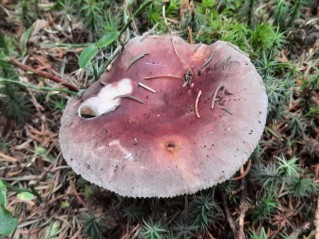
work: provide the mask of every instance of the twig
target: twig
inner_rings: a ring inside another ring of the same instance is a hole
[[[246,212],[248,209],[247,194],[246,180],[244,178],[241,183],[242,185],[241,201],[240,206],[239,226],[239,230],[238,239],[246,239],[246,237],[244,231],[244,221]],[[242,166],[241,173],[243,176],[245,173]],[[250,159],[250,163],[251,165],[251,161]]]
[[[134,19],[133,20],[131,26],[136,34],[139,35],[140,35],[137,25]],[[130,9],[127,9],[128,15],[130,18],[132,15],[132,13]]]
[[[78,202],[84,206],[84,207],[89,208],[90,208],[90,204],[89,206],[86,202],[85,203],[77,191],[75,186],[73,182],[72,183],[72,191],[75,197],[78,201]]]
[[[315,214],[315,228],[316,226],[315,238],[318,239],[319,237],[319,196],[317,199],[317,206]]]
[[[211,105],[211,109],[214,109],[216,98],[218,93],[220,89],[224,87],[223,83],[220,83],[216,89],[214,93]]]
[[[140,82],[138,82],[138,86],[140,86],[145,89],[154,93],[157,93],[155,90],[148,86]]]
[[[72,37],[72,42],[75,42],[75,37],[72,21],[71,17],[68,13],[67,15],[67,19],[69,23],[71,31]]]
[[[197,52],[202,45],[202,43],[197,43],[199,44],[195,44],[197,45],[193,53],[193,55]]]
[[[199,99],[202,93],[202,92],[200,89],[196,98],[195,105],[195,111],[197,118],[201,118],[200,117],[198,110],[198,107]]]
[[[101,68],[97,76],[98,80],[105,71],[108,67],[108,66],[112,64],[112,63],[118,56],[121,52],[121,48],[117,48],[110,58],[108,60]],[[108,83],[104,82],[101,81],[102,84],[106,84]],[[108,72],[110,70],[109,68]]]
[[[246,212],[248,209],[247,198],[247,194],[246,196],[242,196],[242,201],[240,205],[240,209],[239,226],[239,230],[238,239],[246,239],[246,237],[244,231],[244,221]],[[246,191],[246,189],[244,189],[242,190]],[[244,179],[243,181],[245,181]]]
[[[228,204],[226,198],[226,196],[224,192],[222,192],[222,199],[224,208],[226,213],[226,217],[232,231],[234,238],[237,238],[238,232],[238,230],[235,223],[233,217],[232,219],[231,213],[229,209]]]
[[[39,202],[41,203],[42,201],[41,195],[39,194],[37,190],[35,190],[35,186],[34,185],[30,185],[31,193],[36,196]]]
[[[165,11],[166,13],[165,7],[165,3],[162,8],[162,13],[164,21],[165,24],[169,32],[172,33],[171,28],[170,30],[169,25],[166,18]]]
[[[17,159],[12,157],[5,154],[0,151],[0,158],[1,158],[5,161],[11,162],[13,163],[17,163],[20,161]]]
[[[227,43],[228,45],[242,54],[248,57],[249,57],[249,54],[244,52],[239,48],[236,46],[228,42]]]
[[[179,21],[175,19],[171,18],[167,18],[166,16],[166,19],[167,21],[175,24],[179,24]],[[163,17],[160,17],[160,19],[163,19]]]
[[[21,82],[16,80],[12,80],[3,78],[0,75],[0,82],[4,82],[11,83],[25,87],[30,88],[36,90],[50,91],[49,92],[55,91],[67,93],[72,95],[76,95],[77,93],[73,91],[65,90],[67,89],[62,89],[47,87],[39,87],[32,84]]]
[[[135,57],[131,60],[126,68],[126,71],[128,71],[128,70],[135,62],[139,60],[145,56],[149,54],[149,52],[144,52],[146,53],[143,53]]]
[[[121,36],[131,24],[136,16],[140,14],[141,12],[142,11],[149,5],[154,1],[152,0],[150,0],[145,2],[132,14],[134,15],[130,16],[127,22],[123,27],[120,32],[120,34],[118,38],[119,40]]]
[[[152,28],[145,33],[143,33],[142,38],[141,37],[140,42],[144,40],[146,38],[152,33],[153,33],[155,29],[156,29],[159,24],[160,23],[156,23]]]
[[[204,62],[198,70],[198,72],[197,70],[198,75],[202,75],[201,74],[202,69],[206,67],[211,61],[213,58],[215,54],[215,48],[213,52],[211,55],[208,59],[208,60]]]
[[[71,43],[55,43],[51,44],[40,44],[40,49],[44,49],[59,48],[71,48],[69,49],[75,48],[79,48],[81,49],[76,49],[76,51],[82,51],[81,47],[82,48],[83,48],[87,47],[91,45],[91,43],[83,43],[79,44]]]
[[[215,239],[215,237],[208,231],[206,231],[207,236],[208,234],[209,239]]]
[[[64,81],[58,77],[52,75],[46,72],[37,70],[29,66],[23,64],[14,59],[9,59],[8,62],[24,70],[33,72],[34,73],[38,75],[49,79],[58,83],[60,83],[69,89],[74,92],[78,92],[79,90],[77,87],[69,83]]]
[[[93,68],[93,73],[95,81],[97,81],[99,79],[97,69],[95,64],[92,64]]]
[[[124,10],[123,11],[124,24],[126,24],[127,23],[130,16],[129,13],[128,9],[130,4],[130,1],[125,0],[123,6]],[[126,29],[126,39],[130,39],[130,31],[129,27],[127,28]],[[124,49],[124,45],[123,45],[120,40],[120,44],[122,45],[122,50]],[[132,23],[130,26],[132,27]],[[134,18],[133,21],[131,22],[134,22]],[[134,28],[133,29],[134,31]]]
[[[223,67],[223,71],[225,71],[227,67],[229,61],[231,57],[230,55],[226,60]]]
[[[158,76],[154,76],[144,77],[144,80],[148,80],[158,78],[168,78],[181,79],[181,77],[173,75],[156,75]]]
[[[188,216],[189,208],[189,202],[188,197],[190,197],[186,194],[184,197],[184,207],[182,211],[181,212],[181,216],[184,218],[186,218],[187,214]]]
[[[224,107],[221,107],[221,109],[228,113],[228,114],[233,115],[231,112]]]
[[[201,26],[197,34],[195,39],[197,40],[202,33],[203,32],[204,24],[202,25]]]
[[[119,95],[113,98],[114,99],[121,98],[125,98],[133,100],[138,102],[142,104],[145,104],[144,101],[134,96],[130,95]]]
[[[126,227],[126,231],[124,235],[120,237],[122,238],[120,239],[132,239],[136,238],[139,232],[140,228],[140,224],[138,224],[131,229],[130,228],[129,222]]]
[[[193,44],[192,31],[192,29],[189,25],[188,28],[189,42],[191,44]]]
[[[184,59],[180,56],[175,47],[174,41],[172,37],[171,40],[172,44],[175,54],[177,55],[181,62],[189,68],[191,68],[189,66]]]
[[[319,178],[319,165],[318,163],[316,167],[315,165],[315,179],[318,180]]]
[[[250,160],[252,159],[249,159],[248,164],[246,169],[243,173],[242,172],[240,176],[236,177],[230,178],[230,180],[234,180],[236,181],[242,179],[247,175],[250,170],[252,161]]]

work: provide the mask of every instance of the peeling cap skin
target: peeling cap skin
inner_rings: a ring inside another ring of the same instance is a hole
[[[86,180],[124,196],[139,197],[170,197],[178,195],[194,193],[224,181],[229,178],[247,161],[261,137],[265,123],[267,110],[267,97],[262,80],[248,58],[235,47],[225,42],[218,41],[210,45],[201,44],[191,45],[177,36],[166,35],[160,36],[137,37],[129,41],[124,50],[114,62],[110,71],[104,73],[100,81],[92,84],[82,96],[75,97],[67,105],[62,117],[59,138],[63,156],[71,167]],[[149,86],[149,90],[139,84]]]

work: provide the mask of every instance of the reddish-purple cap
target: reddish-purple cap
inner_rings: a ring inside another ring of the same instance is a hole
[[[226,42],[218,41],[211,45],[199,44],[191,45],[179,37],[170,35],[159,36],[137,37],[129,41],[124,50],[114,62],[111,69],[103,75],[100,81],[93,83],[84,94],[73,99],[68,103],[61,120],[60,143],[64,157],[71,167],[86,180],[124,196],[141,197],[169,197],[177,195],[194,193],[224,181],[229,178],[247,161],[261,137],[265,123],[267,110],[267,98],[264,85],[261,78],[247,56],[234,46]]]

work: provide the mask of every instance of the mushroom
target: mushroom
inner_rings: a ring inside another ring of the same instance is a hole
[[[218,41],[210,45],[200,44],[191,45],[179,37],[170,35],[159,36],[137,37],[128,42],[124,50],[113,64],[111,69],[103,74],[100,81],[93,83],[82,96],[75,97],[67,105],[62,117],[59,139],[64,158],[74,171],[86,180],[124,196],[139,197],[170,197],[183,194],[191,194],[224,181],[229,178],[247,161],[261,137],[265,123],[267,110],[267,98],[262,80],[247,56],[236,47],[223,41]]]

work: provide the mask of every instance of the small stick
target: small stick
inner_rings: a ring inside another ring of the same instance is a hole
[[[171,38],[172,45],[175,53],[183,64],[187,66],[189,66],[184,59],[180,56],[175,47],[173,39]]]
[[[114,96],[113,100],[116,99],[121,98],[125,98],[133,100],[138,102],[142,104],[145,104],[144,101],[134,96],[130,95],[119,95],[115,97]]]
[[[134,19],[138,15],[149,5],[155,1],[153,0],[148,0],[150,1],[146,1],[142,4],[140,6],[132,15],[132,16],[129,17],[127,22],[126,23],[122,28],[120,32],[120,34],[118,38],[119,40],[121,37],[121,36],[131,24]]]
[[[231,112],[226,109],[227,108],[222,107],[221,109],[228,113],[228,114],[233,115]]]
[[[315,220],[316,218],[314,225],[315,223],[316,238],[318,238],[319,232],[319,198],[317,198],[317,207],[315,213]]]
[[[190,44],[193,44],[192,31],[192,27],[191,29],[188,25],[188,29],[189,41]]]
[[[113,54],[110,57],[107,63],[107,64],[106,68],[102,71],[100,71],[100,77],[103,72],[104,74],[104,70],[107,69],[105,70],[109,72],[110,71],[112,67],[114,62],[122,51],[122,46],[118,46],[115,50]]]
[[[202,92],[203,91],[199,90],[195,103],[195,111],[197,118],[201,118],[200,117],[198,110],[198,106],[200,95],[201,97]]]
[[[73,234],[73,236],[69,239],[74,239],[79,238],[82,231],[82,226],[80,226],[79,230]]]
[[[136,34],[136,35],[140,35],[136,22],[134,18],[133,19],[131,26]],[[132,17],[132,11],[129,9],[127,9],[128,14],[129,18]]]
[[[68,13],[67,15],[67,19],[69,23],[71,31],[72,37],[72,42],[75,42],[75,37],[72,21],[71,17]]]
[[[173,75],[157,75],[159,76],[154,76],[144,77],[144,80],[148,80],[158,78],[168,78],[181,79],[181,77]]]
[[[171,28],[170,30],[169,25],[166,18],[165,11],[165,5],[163,5],[162,9],[162,13],[164,21],[165,24],[170,33],[171,33]]]
[[[139,55],[132,59],[126,68],[126,71],[128,71],[128,70],[135,62],[139,60],[145,56],[149,54],[149,52],[144,52],[146,53],[143,53]]]
[[[149,91],[154,92],[152,93],[157,93],[155,90],[148,86],[140,82],[138,82],[138,86],[140,86]]]
[[[78,92],[79,90],[77,87],[67,82],[56,76],[54,76],[47,72],[41,71],[40,71],[29,66],[25,65],[14,59],[9,59],[8,62],[24,70],[32,72],[38,75],[46,78],[61,84],[68,88],[70,90],[74,92]]]
[[[208,59],[208,60],[204,62],[198,70],[197,72],[199,76],[201,73],[201,72],[203,69],[204,68],[210,63],[213,58],[215,54],[215,48],[211,55]]]
[[[19,162],[19,160],[10,156],[9,156],[5,154],[0,151],[0,158],[1,158],[5,161],[12,162],[10,163],[15,163]]]
[[[143,34],[141,40],[140,38],[140,42],[144,40],[146,38],[152,33],[154,32],[154,31],[157,27],[159,23],[156,23],[150,30]]]
[[[68,90],[63,88],[59,89],[61,88],[44,87],[39,87],[29,83],[25,83],[20,81],[15,80],[5,79],[0,76],[0,82],[5,82],[14,84],[25,87],[36,90],[40,90],[52,92],[53,91],[59,92],[63,92],[69,94],[76,95],[77,93],[78,92]]]
[[[90,206],[86,204],[87,203],[83,201],[83,200],[77,191],[75,186],[72,182],[72,189],[71,189],[75,197],[78,201],[78,202],[84,206],[86,208],[90,208]]]
[[[226,60],[224,64],[223,69],[225,71],[227,67],[229,61],[231,57],[230,55]]]
[[[220,83],[214,93],[211,106],[211,109],[214,109],[216,98],[218,93],[220,89],[224,87],[223,83]]]
[[[201,26],[197,34],[195,39],[197,40],[202,33],[203,31],[204,25],[201,25]]]
[[[248,164],[246,169],[240,176],[236,177],[230,178],[230,180],[234,180],[236,181],[244,178],[248,173],[251,167],[252,162],[251,159],[249,159]]]
[[[197,51],[202,45],[201,43],[200,43],[198,44],[197,45],[197,46],[193,53],[194,55]]]
[[[249,54],[244,52],[241,50],[239,50],[241,49],[236,46],[228,42],[227,43],[227,44],[242,54],[248,57],[249,57]]]
[[[231,229],[232,233],[235,239],[237,237],[238,233],[238,229],[233,218],[228,205],[225,193],[223,191],[222,194],[222,200],[223,204],[226,214],[226,218],[228,222]]]
[[[315,168],[315,179],[318,179],[319,177],[319,164],[317,164],[317,166]]]
[[[244,178],[241,182],[242,189],[241,196],[241,200],[239,210],[240,208],[239,222],[239,226],[238,239],[246,239],[246,237],[244,231],[245,219],[245,215],[247,211],[249,208],[249,204],[247,200],[247,186],[246,181]],[[245,173],[242,166],[241,171],[242,176]],[[251,165],[251,161],[250,159],[250,163]],[[248,166],[247,167],[248,169]]]
[[[175,24],[179,24],[179,21],[171,18],[166,17],[167,21],[170,22],[174,23]],[[159,17],[162,19],[163,19],[163,17]]]

